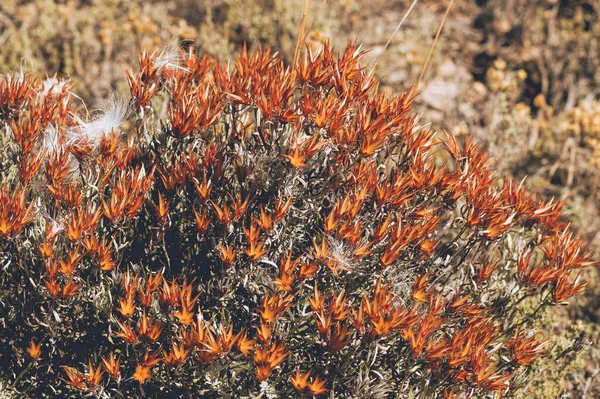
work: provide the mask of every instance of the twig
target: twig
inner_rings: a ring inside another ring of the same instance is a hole
[[[306,24],[307,15],[309,10],[310,0],[305,0],[305,5],[299,32],[295,50],[294,58],[293,63],[292,65],[295,66],[298,60],[301,46],[304,41],[304,32]]]
[[[405,21],[413,9],[416,4],[417,4],[418,0],[414,0],[413,2],[407,11],[404,15],[402,19],[386,43],[384,47],[384,51],[385,51],[391,42],[393,38]]]
[[[422,70],[418,79],[416,86],[418,88],[423,77],[431,57],[444,25],[454,0],[450,0],[442,20],[435,37]]]
[[[30,362],[26,367],[17,377],[14,381],[12,385],[12,388],[17,388],[17,385],[26,373],[27,372],[31,369],[34,363],[35,362]]]
[[[165,236],[165,232],[162,232],[162,244],[163,248],[166,258],[169,269],[169,271],[172,271],[171,262],[166,246]]]

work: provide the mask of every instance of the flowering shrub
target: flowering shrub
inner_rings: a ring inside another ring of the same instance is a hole
[[[292,67],[267,51],[243,52],[234,66],[176,50],[141,54],[139,72],[127,71],[132,100],[127,104],[115,100],[106,111],[88,117],[76,106],[67,81],[37,79],[26,74],[5,76],[0,83],[0,114],[5,152],[1,172],[0,244],[1,248],[0,334],[1,374],[14,391],[36,397],[263,397],[332,395],[336,397],[467,397],[516,393],[523,384],[531,364],[545,352],[547,342],[530,329],[531,316],[544,307],[562,303],[585,288],[576,271],[593,263],[561,218],[562,202],[542,201],[511,180],[500,182],[494,175],[491,158],[469,139],[460,144],[452,137],[438,138],[411,113],[412,92],[395,97],[379,89],[373,71],[359,65],[362,54],[353,44],[338,59],[327,45],[318,54],[310,51]]]

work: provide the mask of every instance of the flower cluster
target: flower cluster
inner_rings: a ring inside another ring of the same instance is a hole
[[[472,141],[439,136],[423,126],[411,109],[414,92],[395,96],[380,89],[374,71],[359,64],[364,53],[352,44],[338,57],[328,45],[317,52],[309,51],[293,66],[267,51],[242,52],[235,65],[176,50],[141,54],[139,72],[126,72],[132,95],[128,104],[113,100],[108,110],[89,116],[79,109],[67,82],[56,80],[53,88],[29,75],[9,75],[0,80],[0,117],[10,162],[1,165],[0,214],[0,375],[15,376],[14,386],[33,397],[144,397],[254,397],[270,395],[355,397],[362,389],[379,393],[374,396],[465,397],[517,393],[530,366],[545,352],[546,341],[531,331],[530,319],[540,308],[563,303],[586,287],[576,271],[594,264],[561,216],[562,202],[546,202],[525,191],[524,184],[495,178],[491,157]],[[533,300],[537,309],[529,312],[524,305]]]

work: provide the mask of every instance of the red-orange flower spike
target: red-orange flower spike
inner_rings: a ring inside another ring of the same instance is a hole
[[[587,286],[588,282],[580,282],[581,274],[578,274],[572,283],[569,282],[570,273],[562,273],[558,278],[556,282],[553,296],[555,303],[564,303],[571,297],[584,291],[586,286]]]
[[[117,309],[125,318],[129,318],[134,314],[136,307],[134,299],[134,296],[130,294],[125,298],[127,299],[119,299],[119,306]]]
[[[264,344],[269,343],[272,337],[272,333],[271,329],[267,323],[262,320],[260,322],[260,326],[256,327],[256,336],[259,340],[261,342]]]
[[[84,379],[81,375],[76,369],[66,366],[62,366],[67,376],[68,380],[60,378],[69,385],[78,389],[83,390],[87,388],[87,385]]]
[[[253,219],[260,227],[263,231],[268,232],[272,230],[274,222],[273,218],[268,214],[265,211],[263,206],[261,204],[260,209],[260,218],[257,218],[253,217]]]
[[[36,344],[34,340],[32,339],[31,339],[29,347],[28,346],[27,351],[30,356],[33,360],[33,361],[37,361],[40,358],[41,354],[41,342],[40,342]]]
[[[292,384],[297,391],[302,392],[307,388],[310,386],[309,379],[311,375],[311,370],[310,370],[303,374],[301,374],[299,369],[296,369],[295,374],[294,376],[290,376],[290,381],[291,379]]]
[[[116,358],[114,352],[110,352],[108,358],[103,356],[101,357],[104,368],[106,372],[110,375],[113,380],[120,381],[120,356]]]
[[[140,318],[138,325],[138,331],[139,337],[145,337],[151,342],[156,342],[160,336],[164,328],[159,322],[151,322],[148,318],[145,311]]]
[[[311,384],[310,383],[309,389],[311,394],[317,396],[317,395],[321,395],[326,393],[330,390],[324,387],[327,382],[327,380],[322,380],[317,376]]]
[[[202,214],[198,213],[195,208],[192,208],[194,213],[195,224],[197,229],[200,234],[203,234],[208,228],[211,222],[211,218],[208,215],[206,207],[202,213]],[[228,222],[228,220],[226,224],[230,223]]]
[[[220,254],[219,252],[219,257],[226,265],[230,265],[234,263],[236,252],[232,245],[228,245],[221,243],[219,245]]]
[[[180,323],[184,325],[191,325],[194,317],[195,317],[195,312],[192,311],[189,306],[185,305],[183,305],[181,311],[177,311],[173,313],[172,314],[178,319],[179,323]]]
[[[270,297],[267,293],[263,298],[262,305],[259,311],[262,320],[268,323],[275,321],[275,319],[291,306],[291,303],[294,297],[290,295],[284,297],[282,293],[277,293]]]
[[[338,322],[333,329],[330,339],[330,347],[333,354],[339,351],[351,342],[352,342],[352,333],[349,329],[347,324],[345,323]]]
[[[224,202],[222,207],[218,206],[215,202],[211,201],[211,203],[217,215],[217,217],[222,224],[227,226],[228,225],[233,221],[233,216],[230,209],[229,205],[225,202]]]
[[[291,207],[292,203],[292,197],[291,197],[284,201],[280,198],[278,198],[278,200],[276,204],[275,205],[274,217],[273,217],[276,222],[282,220],[288,212]]]
[[[104,373],[101,366],[94,368],[92,364],[90,359],[88,362],[88,371],[85,377],[87,384],[88,389],[94,390],[100,383],[102,379]]]
[[[487,262],[489,263],[484,264],[479,270],[476,279],[477,284],[481,284],[489,279],[493,272],[497,269],[498,265],[497,263]]]
[[[116,322],[120,328],[121,330],[114,333],[114,335],[120,338],[126,342],[134,344],[138,342],[138,337],[130,326],[122,323],[117,320]]]
[[[256,365],[257,377],[261,382],[267,380],[271,372],[278,366],[285,361],[289,353],[289,352],[285,346],[274,343],[268,348],[256,348],[255,352],[253,355]]]
[[[207,180],[207,175],[205,170],[203,173],[203,180],[201,184],[197,181],[194,181],[194,185],[197,193],[200,199],[204,201],[208,199],[210,195],[212,188],[212,182],[209,180]]]
[[[426,273],[417,277],[413,285],[412,291],[413,299],[418,302],[429,302],[429,298],[430,294],[425,291],[429,283],[429,277],[428,273]]]
[[[158,196],[158,200],[157,204],[153,204],[158,219],[160,223],[161,224],[165,224],[166,221],[168,217],[169,212],[169,208],[170,202],[165,200],[162,194],[159,191]]]
[[[547,343],[546,341],[542,342],[538,341],[535,336],[529,336],[523,333],[518,329],[514,336],[510,341],[506,343],[506,347],[510,349],[512,358],[515,363],[520,366],[529,366],[542,355],[542,352]]]
[[[243,330],[238,336],[237,343],[237,349],[241,352],[244,357],[248,357],[251,351],[255,350],[255,346],[256,340],[250,339],[248,339],[247,335],[247,331]]]
[[[151,375],[150,371],[152,367],[147,365],[137,364],[136,367],[135,371],[132,377],[134,380],[141,384],[143,384],[147,381],[151,379],[152,375]]]
[[[185,349],[184,345],[182,344],[177,345],[173,340],[172,342],[172,349],[169,353],[163,350],[163,359],[165,363],[173,367],[178,367],[182,365],[186,360],[191,349]]]
[[[9,193],[9,187],[5,186],[0,189],[0,203],[4,205],[0,209],[0,236],[9,237],[18,235],[22,231],[23,227],[31,222],[35,218],[34,205],[32,202],[28,207],[25,203],[27,192],[25,189],[14,189],[12,193]]]
[[[64,285],[61,294],[62,298],[69,298],[75,295],[79,292],[79,289],[83,286],[83,282],[75,283],[73,277],[71,277],[68,282]]]

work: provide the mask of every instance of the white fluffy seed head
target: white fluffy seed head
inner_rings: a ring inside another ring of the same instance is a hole
[[[55,125],[49,125],[45,130],[43,137],[42,145],[45,152],[48,157],[56,153],[62,148],[63,144],[61,139],[61,135],[58,129]]]
[[[95,148],[99,146],[101,139],[105,136],[114,132],[120,132],[120,127],[126,119],[129,113],[128,104],[122,101],[116,100],[112,100],[107,110],[101,112],[99,116],[90,122],[86,122],[79,117],[75,117],[78,124],[67,132],[67,144],[77,144],[84,143]]]
[[[68,81],[63,80],[59,80],[55,77],[49,77],[42,82],[42,89],[39,93],[39,96],[56,95],[60,94],[68,88]]]
[[[164,70],[166,69],[187,71],[187,69],[181,65],[182,57],[181,51],[178,46],[174,43],[170,43],[162,49],[154,61],[153,64],[154,67],[159,70],[163,69]]]
[[[359,272],[358,262],[353,256],[354,248],[343,241],[336,238],[332,236],[326,236],[328,247],[329,259],[352,272]]]

